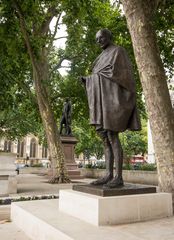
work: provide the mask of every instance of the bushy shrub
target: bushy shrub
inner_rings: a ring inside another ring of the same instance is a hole
[[[134,166],[129,163],[125,163],[127,164],[123,164],[123,170],[133,170],[134,168],[132,167]]]
[[[36,163],[38,164],[33,164],[32,167],[43,167],[43,164],[41,163]]]
[[[139,170],[148,171],[156,171],[157,169],[157,168],[156,164],[143,164],[139,166]]]
[[[155,171],[157,170],[156,165],[157,164],[149,164],[147,163],[145,164],[138,163],[133,165],[129,164],[123,166],[125,167],[122,169],[127,170],[135,170],[150,171]]]
[[[157,169],[156,164],[137,164],[133,165],[128,163],[124,164],[123,165],[123,170],[135,170],[150,171],[156,171]],[[106,169],[106,164],[105,162],[101,162],[101,163],[94,164],[90,163],[86,164],[85,167],[85,168],[90,169]]]
[[[94,168],[92,163],[87,163],[89,164],[85,164],[85,168],[92,169],[90,168]]]
[[[106,169],[106,166],[105,162],[100,162],[102,163],[93,163],[95,164],[89,163],[84,166],[86,167],[84,168],[93,169]]]
[[[105,162],[101,162],[96,164],[96,168],[101,169],[106,169],[106,163]]]

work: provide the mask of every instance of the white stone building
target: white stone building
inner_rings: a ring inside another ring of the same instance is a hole
[[[39,144],[39,141],[37,137],[32,134],[30,134],[20,140],[14,141],[13,141],[5,139],[4,138],[0,139],[0,150],[2,151],[15,153],[18,159],[29,161],[30,165],[32,162],[36,162],[37,160],[48,159],[48,152],[47,148],[42,145]]]

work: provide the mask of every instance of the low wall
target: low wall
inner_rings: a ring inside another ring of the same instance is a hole
[[[39,167],[23,167],[25,168],[20,168],[19,170],[19,174],[47,174],[50,169],[51,168]]]
[[[158,184],[158,179],[157,172],[155,171],[150,171],[134,170],[124,170],[123,172],[123,176],[124,180],[128,182],[144,184],[155,185],[157,186]]]
[[[141,184],[154,185],[158,185],[158,183],[157,172],[155,171],[130,170],[123,170],[123,178],[125,182],[137,183]],[[87,178],[96,178],[103,177],[105,173],[105,170],[103,169],[93,169],[81,168],[81,175]]]

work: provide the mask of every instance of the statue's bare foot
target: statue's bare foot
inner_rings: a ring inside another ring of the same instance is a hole
[[[92,185],[102,185],[107,183],[114,177],[112,176],[108,175],[102,178],[99,178],[99,179],[90,183]]]
[[[116,177],[114,178],[106,184],[104,184],[104,187],[107,188],[116,188],[120,187],[124,185],[122,177]]]

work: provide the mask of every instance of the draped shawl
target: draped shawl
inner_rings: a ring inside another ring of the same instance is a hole
[[[125,129],[136,130],[140,130],[141,127],[138,114],[137,115],[136,100],[135,85],[135,81],[132,74],[132,69],[130,61],[124,48],[119,46],[111,45],[103,51],[97,58],[93,64],[93,70],[91,76],[86,77],[86,89],[89,107],[90,120],[90,124],[96,126],[97,129],[112,130],[110,131],[121,132],[127,130]]]

